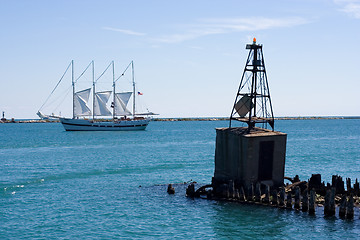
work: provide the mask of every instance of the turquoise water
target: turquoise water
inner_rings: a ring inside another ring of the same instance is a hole
[[[320,211],[315,217],[305,213],[266,207],[260,207],[198,199],[193,200],[185,197],[185,185],[181,183],[193,180],[201,184],[210,184],[214,169],[215,127],[225,127],[229,124],[224,121],[194,121],[192,122],[151,122],[146,131],[132,132],[65,132],[59,123],[0,124],[0,239],[115,239],[119,238],[132,239],[142,238],[151,239],[251,239],[255,238],[290,239],[316,238],[320,239],[359,238],[360,234],[359,210],[356,208],[356,219],[352,221],[341,220],[336,217],[325,219]],[[291,177],[297,174],[303,179],[308,179],[312,173],[321,173],[324,181],[331,181],[331,174],[337,174],[354,179],[360,177],[360,119],[349,119],[347,120],[280,120],[276,122],[276,130],[288,133],[286,168],[286,175]],[[175,183],[176,195],[167,195],[166,190],[168,183]]]

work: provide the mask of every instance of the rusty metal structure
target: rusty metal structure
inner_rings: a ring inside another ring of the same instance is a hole
[[[246,123],[249,131],[254,128],[256,124],[263,128],[267,128],[268,124],[274,131],[274,118],[269,89],[263,54],[262,45],[256,43],[256,38],[254,38],[252,44],[247,44],[245,48],[250,50],[248,56],[234,104],[231,114],[229,127],[231,127],[232,121],[234,120]]]

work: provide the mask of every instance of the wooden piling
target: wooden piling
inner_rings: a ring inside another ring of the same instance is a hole
[[[171,185],[173,184],[169,184],[167,189],[167,193],[170,194],[175,194],[175,190],[173,186]]]
[[[309,181],[308,182],[308,188],[311,189],[320,190],[322,186],[321,179],[321,174],[312,174],[312,175]]]
[[[359,191],[359,183],[357,178],[352,188],[350,178],[346,178],[346,191],[342,194],[336,194],[336,191],[342,191],[344,184],[340,176],[334,175],[332,179],[333,185],[327,184],[326,188],[324,181],[319,188],[319,181],[320,177],[314,177],[320,175],[314,175],[308,183],[304,181],[278,188],[278,192],[275,188],[271,189],[269,185],[265,185],[265,194],[262,195],[261,190],[263,186],[260,182],[250,184],[244,189],[243,185],[238,184],[236,189],[233,181],[225,182],[204,186],[195,191],[194,183],[192,183],[186,188],[186,197],[199,197],[206,194],[208,199],[214,199],[243,202],[256,203],[262,203],[266,205],[276,206],[280,208],[287,207],[285,208],[300,210],[304,212],[308,211],[311,214],[315,214],[317,204],[324,207],[324,216],[335,216],[337,206],[339,209],[339,218],[353,219],[355,209],[358,205],[358,200],[357,195]],[[168,185],[168,192],[170,195],[173,188],[171,184]],[[314,188],[309,189],[310,181],[313,181]],[[205,189],[212,186],[213,190],[206,191]],[[319,194],[315,188],[316,184],[319,189]],[[325,194],[321,194],[325,189]],[[322,197],[325,195],[325,199]]]
[[[329,188],[326,192],[325,199],[324,209],[324,213],[325,215],[329,215],[330,209],[330,201],[331,191]]]
[[[300,188],[297,186],[295,189],[295,201],[294,208],[296,209],[300,209]]]
[[[358,179],[356,178],[354,185],[354,193],[356,196],[360,196],[359,185]]]
[[[272,205],[277,206],[278,204],[278,194],[275,188],[274,190],[273,188],[272,192],[271,196],[272,194],[271,203]]]
[[[348,219],[352,219],[354,216],[354,201],[353,194],[350,194],[349,198],[348,199],[346,213],[346,218]]]
[[[194,197],[195,195],[195,187],[194,183],[192,183],[187,187],[186,192],[186,196],[189,197]]]
[[[314,214],[315,212],[315,193],[316,193],[314,189],[312,189],[310,190],[309,205],[309,214]]]
[[[301,206],[303,212],[307,212],[309,208],[308,192],[307,190],[304,190],[303,195],[302,193]]]
[[[325,200],[324,212],[325,216],[334,216],[335,214],[335,193],[336,189],[333,187],[330,189],[329,189],[326,191]]]
[[[298,175],[295,175],[294,179],[293,177],[293,183],[300,182],[299,176]]]
[[[353,192],[352,190],[351,183],[351,178],[346,178],[347,193],[349,194]]]
[[[339,216],[340,218],[344,218],[346,214],[346,212],[347,198],[345,194],[343,194],[340,202],[339,211]]]
[[[344,181],[343,181],[341,176],[335,175],[333,175],[332,178],[332,184],[331,186],[335,188],[335,194],[343,194],[345,192],[344,185]]]
[[[286,208],[287,208],[291,209],[292,207],[292,199],[291,192],[289,192],[287,193],[286,204]]]
[[[282,187],[280,188],[279,205],[281,207],[283,207],[285,204],[285,189],[286,188]]]
[[[336,188],[332,187],[331,190],[330,206],[331,214],[334,215],[335,215],[336,208],[335,199],[336,192]],[[343,184],[342,186],[344,186]]]

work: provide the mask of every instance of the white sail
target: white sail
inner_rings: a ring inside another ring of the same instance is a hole
[[[117,96],[121,99],[125,106],[126,107],[132,94],[132,92],[123,92],[119,93],[116,93]]]
[[[126,107],[132,94],[132,92],[124,92],[120,93],[116,93],[115,96],[115,115],[121,115],[125,116],[127,115],[131,115],[131,113]]]
[[[95,93],[94,110],[94,115],[99,116],[111,116],[112,114],[111,112],[106,105],[111,95],[112,91],[106,91],[102,92],[99,92]]]
[[[91,111],[88,105],[88,102],[90,94],[91,88],[89,88],[75,93],[74,96],[74,115],[77,116],[84,116],[91,115]]]

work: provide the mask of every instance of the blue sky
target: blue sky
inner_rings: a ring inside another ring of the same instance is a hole
[[[248,53],[244,46],[254,37],[262,44],[273,106],[275,116],[360,116],[360,79],[358,71],[360,64],[360,0],[303,0],[265,1],[218,1],[214,0],[186,1],[159,0],[155,1],[117,1],[113,0],[95,1],[40,1],[9,1],[1,0],[0,17],[1,36],[0,41],[1,62],[0,67],[0,111],[5,111],[7,118],[36,118],[35,114],[60,78],[71,60],[75,60],[75,75],[79,75],[91,60],[95,61],[95,74],[99,75],[111,61],[115,61],[115,71],[118,76],[133,59],[138,90],[144,93],[141,100],[152,111],[159,113],[161,117],[194,117],[229,116]],[[71,110],[68,105],[61,113],[70,116]]]

